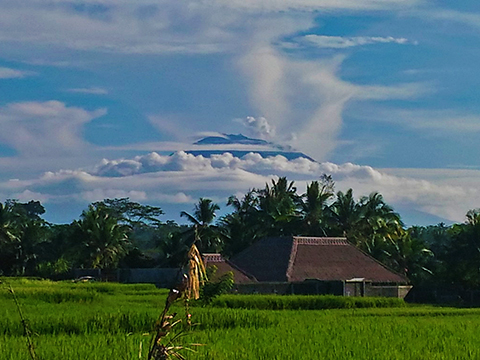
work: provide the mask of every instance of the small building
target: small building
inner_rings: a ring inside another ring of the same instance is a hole
[[[316,294],[329,294],[349,296],[372,296],[405,297],[411,287],[406,277],[391,270],[381,263],[348,242],[345,238],[288,236],[290,237],[274,237],[261,239],[229,260],[224,260],[219,254],[206,254],[205,259],[207,266],[213,264],[217,266],[218,276],[228,271],[233,271],[235,276],[236,291],[244,293]]]

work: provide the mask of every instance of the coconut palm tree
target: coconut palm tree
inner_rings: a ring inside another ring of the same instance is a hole
[[[266,184],[265,189],[260,190],[256,190],[259,201],[258,205],[260,217],[259,219],[262,223],[263,228],[268,229],[268,235],[273,236],[292,235],[297,232],[298,224],[300,217],[299,209],[301,201],[301,197],[297,194],[297,190],[294,185],[294,181],[288,182],[287,177],[280,177],[278,181],[272,180],[272,185]]]
[[[8,274],[12,274],[16,262],[19,243],[18,232],[18,228],[15,223],[14,219],[14,215],[10,206],[0,203],[0,273]]]
[[[191,243],[196,242],[198,247],[201,252],[218,252],[221,247],[221,237],[219,229],[213,223],[216,217],[216,211],[220,209],[220,207],[210,199],[204,198],[200,198],[198,203],[195,205],[193,215],[183,211],[180,213],[181,217],[186,217],[192,226],[185,234],[191,241]]]
[[[130,228],[126,225],[119,223],[119,220],[103,207],[90,205],[88,209],[82,213],[81,220],[76,223],[84,250],[86,251],[88,261],[85,265],[95,268],[105,269],[115,267],[121,258],[125,256],[130,245],[128,237]]]
[[[17,257],[18,261],[16,272],[20,275],[32,274],[42,253],[42,247],[48,240],[48,229],[44,221],[39,218],[38,219],[22,218],[22,222],[18,225],[20,230],[18,237]]]
[[[346,193],[339,191],[336,195],[336,201],[329,207],[328,214],[332,229],[336,233],[347,237],[350,241],[354,242],[355,233],[362,218],[362,212],[359,205],[355,200],[353,196],[353,190],[349,189]]]
[[[303,197],[301,204],[302,212],[302,230],[305,235],[314,236],[326,236],[326,209],[328,200],[333,197],[333,193],[328,185],[324,183],[322,185],[317,181],[313,181],[311,184],[307,185],[307,190]]]
[[[434,255],[432,251],[426,247],[426,244],[420,239],[411,236],[410,231],[404,231],[398,236],[391,239],[387,252],[388,259],[386,261],[392,268],[403,274],[415,283],[419,281],[427,275],[431,275],[432,273],[428,264]]]
[[[262,226],[260,210],[258,209],[259,199],[255,190],[249,190],[241,200],[235,196],[231,196],[228,200],[227,205],[234,208],[233,212],[222,217],[220,221],[220,227],[223,237],[224,245],[221,253],[226,257],[230,257],[245,249],[259,239],[266,235],[265,228]]]
[[[4,205],[0,202],[0,244],[8,244],[17,239],[16,232],[16,228],[13,219],[14,215],[9,207]]]

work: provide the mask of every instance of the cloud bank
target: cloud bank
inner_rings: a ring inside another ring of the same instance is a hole
[[[87,147],[82,135],[82,126],[96,118],[106,114],[106,109],[100,109],[93,111],[89,111],[76,107],[69,107],[61,102],[53,100],[45,102],[26,102],[12,103],[0,108],[0,123],[2,130],[0,134],[0,142],[16,150],[20,156],[35,158],[48,156],[71,155],[79,152]]]
[[[421,179],[421,173],[397,174],[388,170],[380,171],[367,166],[362,166],[349,163],[339,165],[330,162],[320,163],[303,158],[289,160],[282,156],[264,157],[257,153],[250,153],[240,158],[228,153],[209,157],[197,156],[181,151],[166,157],[154,152],[145,155],[115,160],[104,160],[90,169],[49,172],[38,178],[27,180],[11,180],[0,183],[0,193],[5,198],[17,198],[24,201],[35,199],[43,201],[48,208],[49,204],[81,204],[85,207],[89,202],[116,197],[129,197],[133,200],[162,206],[168,212],[169,205],[184,204],[187,210],[200,197],[210,197],[223,206],[229,195],[243,193],[253,188],[263,188],[271,179],[283,176],[295,181],[300,192],[305,191],[307,183],[319,179],[322,174],[331,174],[336,183],[336,189],[346,191],[349,187],[353,188],[357,197],[377,191],[383,194],[387,202],[395,206],[424,212],[455,221],[463,221],[465,213],[471,208],[476,207],[480,201],[480,190],[470,181],[458,182],[458,177],[452,182],[441,182],[430,175],[430,180]],[[464,178],[480,180],[480,171],[471,171]]]

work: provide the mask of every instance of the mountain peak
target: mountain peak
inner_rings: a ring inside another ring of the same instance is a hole
[[[231,144],[254,145],[270,145],[272,144],[264,140],[259,139],[255,139],[247,137],[241,134],[220,134],[216,136],[208,136],[199,140],[194,143],[196,145],[219,145],[217,144],[225,145]]]

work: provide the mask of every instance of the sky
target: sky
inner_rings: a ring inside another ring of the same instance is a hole
[[[466,211],[480,207],[480,101],[480,25],[480,6],[477,1],[391,0],[136,0],[0,0],[0,199],[40,200],[47,210],[44,218],[55,223],[67,223],[77,218],[90,202],[122,196],[166,210],[162,220],[179,219],[180,210],[190,211],[201,196],[211,198],[227,213],[226,200],[230,195],[240,196],[252,188],[261,188],[280,175],[296,182],[299,192],[324,173],[332,174],[338,192],[353,188],[357,198],[378,190],[409,224],[435,224],[439,222],[464,222]],[[303,152],[314,160],[262,156],[246,145],[236,148],[253,152],[240,158],[227,153],[207,158],[190,154],[189,150],[220,150],[220,146],[194,145],[195,141],[209,135],[241,134]]]

